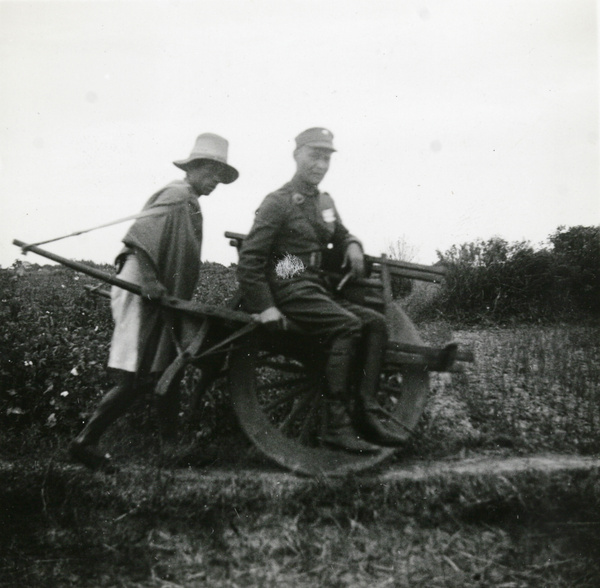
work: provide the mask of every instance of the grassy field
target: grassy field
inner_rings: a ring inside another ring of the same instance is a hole
[[[111,319],[105,302],[90,298],[81,287],[87,281],[68,271],[2,271],[1,278],[0,336],[0,479],[0,586],[493,586],[507,588],[538,586],[600,586],[600,482],[598,468],[565,472],[491,472],[462,475],[445,471],[425,479],[395,483],[384,472],[419,464],[460,463],[476,457],[484,462],[543,454],[597,457],[600,452],[600,325],[596,322],[459,328],[442,321],[418,325],[424,339],[433,344],[453,338],[473,348],[477,359],[459,374],[432,374],[431,393],[416,435],[379,471],[332,482],[317,479],[290,490],[288,476],[260,477],[271,469],[260,461],[235,427],[224,388],[216,388],[204,400],[199,418],[182,417],[182,444],[212,447],[212,467],[201,467],[202,452],[195,467],[179,470],[164,468],[148,403],[143,403],[106,435],[105,444],[123,468],[117,475],[92,474],[68,463],[64,449],[108,384],[105,366]],[[215,266],[201,285],[201,298],[217,304],[234,289],[230,269]],[[191,400],[192,373],[183,389],[187,404]]]
[[[560,324],[552,325],[480,328],[454,331],[454,339],[472,348],[476,357],[476,364],[466,364],[464,373],[432,376],[432,395],[425,413],[417,443],[423,456],[451,451],[498,447],[508,449],[513,453],[553,451],[587,454],[600,452],[600,327],[596,324]],[[448,337],[450,328],[439,324],[422,325],[423,336],[432,343]]]
[[[551,476],[544,468],[506,468],[502,460],[485,459],[465,473],[447,463],[442,472],[435,463],[421,464],[419,475],[409,476],[402,470],[332,480],[300,478],[262,468],[192,470],[170,470],[148,467],[125,468],[115,475],[91,474],[61,463],[23,463],[18,468],[0,461],[0,499],[12,509],[1,509],[3,533],[0,537],[0,586],[122,586],[155,587],[178,586],[335,587],[408,586],[431,587],[596,587],[600,578],[600,476],[597,459],[594,467],[562,467]]]

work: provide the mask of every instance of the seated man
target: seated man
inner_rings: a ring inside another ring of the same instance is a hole
[[[240,251],[238,274],[245,310],[257,315],[264,325],[285,327],[286,316],[321,343],[327,352],[326,374],[327,384],[328,431],[322,441],[336,447],[359,452],[377,450],[369,441],[381,445],[398,445],[403,439],[382,425],[377,418],[375,398],[387,339],[386,325],[383,316],[371,309],[354,304],[342,298],[318,270],[336,255],[343,260],[342,265],[354,278],[364,277],[364,260],[362,247],[358,239],[350,234],[340,219],[332,198],[326,193],[319,191],[318,186],[328,171],[334,147],[332,132],[322,128],[311,128],[297,136],[294,157],[297,168],[292,180],[265,198],[256,213],[254,224]],[[362,366],[357,403],[361,437],[353,428],[349,410],[349,386],[358,351],[362,351]],[[301,271],[281,272],[282,259],[288,264],[296,260]]]

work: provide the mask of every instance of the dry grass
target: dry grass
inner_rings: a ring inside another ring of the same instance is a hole
[[[132,469],[111,477],[86,474],[73,467],[32,465],[24,472],[0,467],[2,503],[11,502],[15,516],[2,518],[4,532],[0,544],[0,586],[211,586],[368,587],[375,586],[538,587],[597,586],[600,579],[600,530],[598,470],[575,470],[551,477],[528,471],[496,477],[445,473],[429,476],[417,482],[391,476],[350,477],[335,481],[301,479],[255,472],[223,473],[208,477],[197,471],[175,473],[158,469]]]

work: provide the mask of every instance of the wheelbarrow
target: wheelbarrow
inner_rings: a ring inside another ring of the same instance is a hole
[[[357,453],[331,448],[319,442],[327,426],[325,406],[325,354],[311,337],[295,327],[285,331],[270,331],[262,327],[250,314],[239,310],[240,298],[238,294],[225,306],[217,306],[165,296],[158,304],[182,315],[185,330],[192,335],[179,342],[177,357],[161,376],[156,389],[157,394],[166,394],[172,386],[179,385],[181,373],[188,365],[200,369],[199,393],[208,388],[217,376],[225,376],[234,410],[241,428],[256,448],[275,463],[297,473],[313,476],[341,475],[370,468],[390,457],[397,449],[384,446],[375,452]],[[378,399],[383,420],[393,424],[396,431],[401,430],[407,442],[414,433],[425,406],[429,389],[430,371],[455,371],[459,362],[474,362],[473,352],[452,343],[440,348],[425,345],[413,323],[393,298],[392,276],[440,283],[444,276],[444,269],[365,255],[370,278],[348,284],[349,290],[360,288],[360,303],[383,312],[388,327],[389,341],[379,382]],[[107,283],[141,295],[140,287],[107,273],[14,239],[16,245]],[[239,249],[244,239],[243,234],[226,232],[231,244]],[[110,296],[106,289],[94,288],[97,294]]]

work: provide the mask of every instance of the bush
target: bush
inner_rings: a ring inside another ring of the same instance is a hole
[[[2,293],[0,312],[2,323],[0,330],[0,424],[4,431],[22,428],[35,423],[43,423],[47,429],[63,430],[80,422],[89,398],[107,383],[105,364],[112,322],[108,306],[101,301],[88,295],[82,285],[92,281],[65,268],[49,266],[26,266],[18,264],[12,269],[0,271],[0,289]]]
[[[108,301],[88,293],[84,285],[98,286],[98,281],[62,266],[31,264],[18,262],[10,269],[0,269],[0,426],[5,438],[25,435],[31,442],[35,438],[57,438],[71,435],[78,431],[101,397],[112,384],[111,374],[106,367],[113,323]],[[217,264],[205,264],[196,296],[211,304],[222,304],[236,289],[234,271]],[[145,410],[127,421],[135,430],[147,428],[149,411]],[[219,393],[205,399],[207,418],[213,418],[208,409],[226,402]],[[186,377],[184,388],[190,397],[195,382]],[[108,272],[113,272],[112,266],[99,266],[91,262],[81,262]]]
[[[511,243],[495,236],[487,241],[479,240],[452,247],[444,253],[438,252],[439,261],[448,268],[448,274],[440,294],[435,300],[436,309],[424,308],[422,312],[432,314],[440,313],[449,318],[465,322],[491,321],[500,322],[510,319],[531,321],[573,317],[598,313],[600,309],[600,227],[578,227],[568,229],[560,228],[549,238],[552,248],[536,250],[526,241]]]
[[[570,295],[578,306],[588,312],[598,312],[600,308],[600,227],[591,227],[577,226],[567,230],[563,227],[559,227],[556,232],[548,238],[552,244],[557,266],[557,271],[568,288]]]

